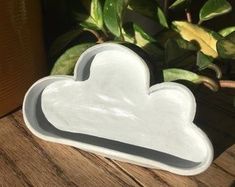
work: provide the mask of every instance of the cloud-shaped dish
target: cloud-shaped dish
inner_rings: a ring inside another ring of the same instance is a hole
[[[163,83],[154,85],[149,88],[149,70],[144,60],[131,50],[121,45],[108,43],[104,43],[90,48],[81,55],[75,67],[74,76],[49,76],[38,81],[30,88],[25,97],[23,107],[24,120],[29,129],[37,136],[46,140],[71,145],[92,152],[112,158],[148,167],[161,169],[183,175],[192,175],[197,174],[207,169],[212,162],[213,154],[212,145],[207,137],[193,122],[196,107],[194,98],[191,92],[185,86],[175,83]]]

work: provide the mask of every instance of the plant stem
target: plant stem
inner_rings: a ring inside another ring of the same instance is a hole
[[[97,39],[97,43],[103,43],[105,41],[103,37],[96,31],[91,29],[84,29],[84,30],[89,32],[93,34]]]
[[[219,80],[222,76],[222,72],[220,68],[218,68],[220,67],[215,64],[211,63],[212,64],[209,64],[207,68],[211,69],[211,70],[215,71],[216,75],[216,76]]]
[[[225,88],[234,88],[235,90],[235,81],[227,80],[221,80],[219,81],[220,87]]]
[[[201,20],[199,20],[198,23],[198,25],[201,25],[203,21]]]
[[[185,9],[186,17],[188,22],[191,23],[192,23],[192,18],[191,13],[189,9]]]
[[[198,80],[199,82],[197,83],[202,83],[213,91],[215,92],[219,90],[219,86],[217,82],[216,82],[212,79],[208,77],[204,76],[200,76],[200,79]]]
[[[166,17],[168,17],[168,7],[169,1],[168,0],[164,0],[164,8],[163,6],[164,9],[163,10]]]

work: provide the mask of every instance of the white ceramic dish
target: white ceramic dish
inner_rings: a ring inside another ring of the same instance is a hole
[[[25,97],[23,105],[23,111],[24,119],[28,128],[37,136],[45,140],[56,142],[73,146],[111,158],[136,164],[143,166],[165,170],[182,175],[195,175],[207,169],[211,163],[213,158],[213,149],[210,141],[207,137],[193,122],[196,107],[194,98],[191,92],[185,87],[176,83],[163,83],[154,85],[149,88],[149,71],[147,66],[143,60],[135,53],[131,50],[121,45],[108,43],[104,43],[90,48],[81,55],[75,67],[74,76],[50,76],[37,81],[28,91]]]

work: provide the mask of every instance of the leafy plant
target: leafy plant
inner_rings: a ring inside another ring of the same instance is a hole
[[[231,4],[225,0],[207,0],[201,8],[198,14],[199,19],[199,23],[193,23],[190,10],[191,0],[175,0],[172,4],[168,6],[168,1],[166,0],[163,8],[154,0],[93,0],[89,1],[85,0],[80,0],[88,13],[73,12],[73,17],[78,26],[59,37],[52,45],[50,51],[52,58],[62,54],[57,60],[50,74],[72,74],[74,66],[77,60],[82,52],[96,43],[102,43],[108,41],[123,43],[131,43],[143,49],[153,60],[156,65],[162,72],[164,81],[170,81],[185,80],[197,84],[203,84],[213,91],[217,91],[221,87],[231,87],[235,88],[235,82],[231,80],[222,80],[223,74],[228,72],[222,72],[219,65],[235,59],[235,26],[224,28],[217,32],[201,26],[205,22],[214,18],[230,12],[232,8]],[[126,22],[125,16],[127,12],[141,15],[149,19],[158,24],[161,30],[154,35],[149,34],[144,27],[132,21]],[[88,32],[95,36],[96,41],[88,41],[85,43],[79,43],[71,48],[67,48],[68,44],[72,42],[84,32]],[[186,20],[170,20],[168,16],[169,14],[168,10],[175,11],[184,11]],[[214,71],[214,75],[209,71],[204,70],[210,70]]]

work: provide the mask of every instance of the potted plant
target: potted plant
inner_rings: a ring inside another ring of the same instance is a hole
[[[177,0],[170,4],[165,0],[162,7],[154,0],[143,1],[125,0],[91,0],[90,2],[86,1],[81,1],[83,7],[83,11],[71,11],[74,22],[74,27],[69,31],[58,37],[53,43],[50,48],[50,58],[56,61],[51,71],[51,75],[60,74],[72,74],[76,62],[82,52],[96,43],[111,42],[116,42],[128,44],[132,44],[141,48],[148,54],[155,67],[162,72],[163,77],[163,81],[171,81],[184,80],[196,84],[203,84],[213,91],[217,91],[222,87],[235,87],[235,82],[232,80],[224,80],[225,77],[229,77],[230,71],[231,61],[235,59],[235,26],[231,26],[215,31],[205,27],[204,24],[215,17],[228,13],[232,10],[231,4],[225,0],[206,0],[199,11],[199,20],[196,24],[192,19],[191,6],[192,2],[189,0]],[[147,32],[145,26],[136,23],[125,18],[128,13],[133,13],[146,17],[154,23],[159,25],[160,31],[155,33]],[[168,10],[173,12],[181,11],[184,15],[183,20],[172,20]],[[94,36],[84,42],[79,42],[77,39],[88,33]]]

